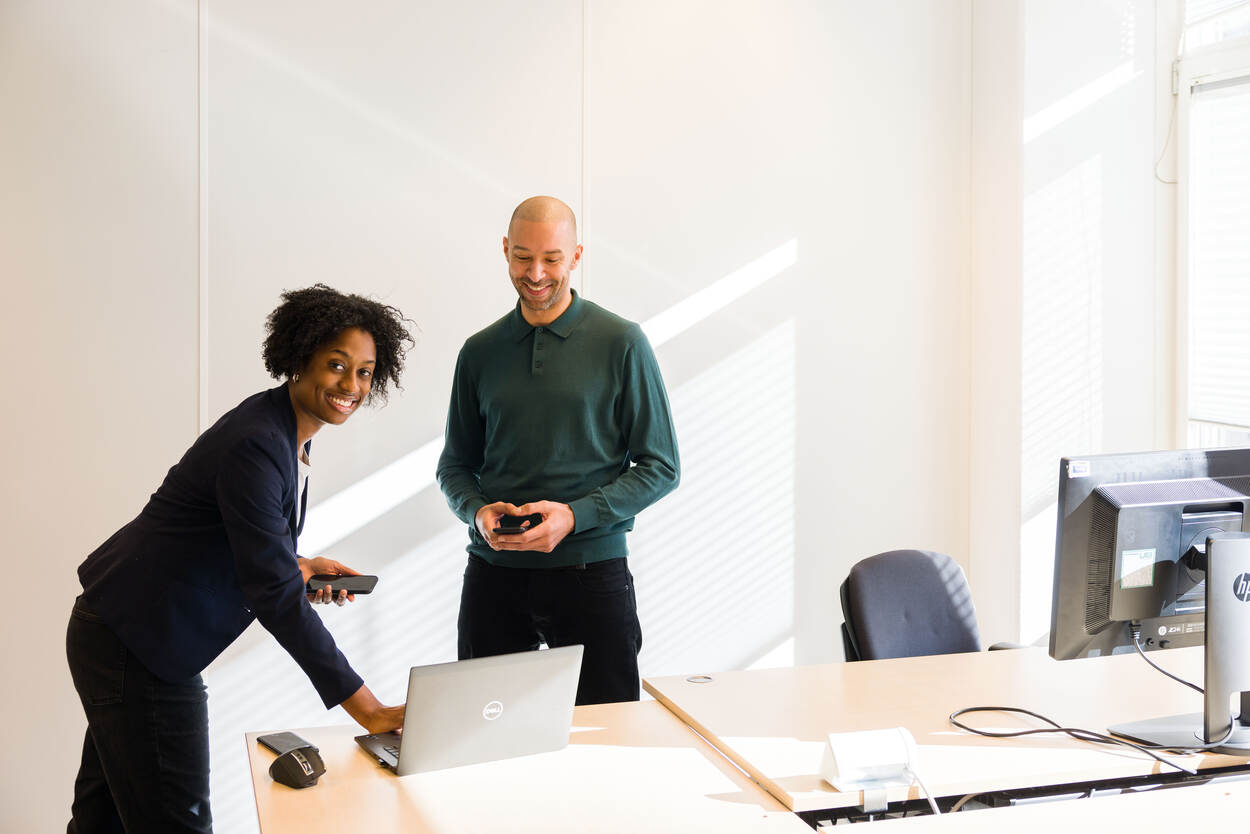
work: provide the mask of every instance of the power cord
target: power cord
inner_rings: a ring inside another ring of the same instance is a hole
[[[1140,624],[1129,622],[1126,626],[1137,652],[1143,660],[1154,669],[1169,678],[1205,696],[1205,689],[1162,668],[1148,657],[1145,653],[1140,642]],[[1225,735],[1218,741],[1201,743],[1178,749],[1178,752],[1201,752],[1224,745],[1232,736],[1237,726],[1237,720],[1230,720],[1230,726]]]
[[[932,794],[916,771],[908,765],[907,772],[920,788],[924,795],[934,815],[941,815],[941,812]]]
[[[1204,751],[1221,746],[1232,736],[1237,722],[1231,722],[1228,732],[1218,741],[1184,746],[1146,745],[1082,728],[1066,727],[1041,714],[1020,707],[988,706],[962,708],[948,715],[948,722],[957,728],[976,735],[993,738],[1013,738],[1039,734],[1062,733],[1078,740],[1090,743],[1119,745],[1133,749],[1150,757],[1162,764],[1192,775],[1198,774],[1196,769],[1164,757],[1154,751],[1159,751],[1186,754]],[[997,712],[1027,715],[1051,726],[1048,727],[1011,731],[985,730],[969,726],[958,718],[976,712]],[[1163,669],[1147,657],[1140,643],[1140,627],[1130,623],[1128,629],[1138,654],[1156,671],[1200,693],[1205,693],[1202,688]],[[933,813],[938,816],[941,812],[932,794],[919,775],[909,764],[905,770],[923,793]],[[978,794],[968,794],[951,807],[951,813],[956,812]]]
[[[1206,694],[1204,688],[1185,680],[1174,674],[1165,670],[1154,662],[1146,655],[1140,642],[1140,626],[1135,628],[1133,623],[1127,623],[1126,628],[1131,637],[1136,651],[1145,662],[1160,673],[1202,694]]]
[[[1178,753],[1189,752],[1189,748],[1181,749],[1152,745],[1143,745],[1108,735],[1081,728],[1064,727],[1047,717],[1026,709],[1015,707],[989,706],[980,706],[961,709],[951,714],[948,719],[953,726],[974,734],[994,738],[1012,738],[1038,734],[1062,733],[1082,741],[1101,744],[1116,744],[1131,748],[1147,755],[1161,763],[1193,775],[1197,773],[1195,769],[1163,757],[1153,751],[1158,750]],[[1050,727],[1013,731],[996,731],[977,729],[959,721],[958,717],[975,712],[994,712],[1015,713],[1030,716],[1050,725]]]
[[[1183,754],[1202,752],[1224,745],[1234,733],[1236,722],[1230,722],[1229,730],[1220,740],[1181,747],[1160,745],[1143,745],[1116,737],[1080,728],[1063,727],[1049,718],[1026,709],[1014,707],[986,707],[965,708],[952,713],[948,719],[953,726],[977,735],[996,738],[1010,738],[1036,734],[1063,733],[1082,741],[1100,744],[1116,744],[1131,748],[1147,755],[1161,763],[1193,775],[1197,773],[1195,769],[1163,757],[1153,751],[1159,751]],[[994,731],[977,729],[957,720],[961,716],[975,712],[1001,712],[1027,715],[1050,725],[1049,727],[1015,731]],[[1205,695],[1205,689],[1162,668],[1146,655],[1140,642],[1140,624],[1128,623],[1127,628],[1137,653],[1154,669],[1167,677]],[[974,795],[969,795],[954,806],[952,812],[957,810]]]

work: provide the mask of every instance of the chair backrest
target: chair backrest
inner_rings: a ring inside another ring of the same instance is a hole
[[[940,553],[918,550],[896,550],[869,557],[854,565],[840,590],[844,621],[842,631],[847,660],[864,660],[981,651],[981,645],[971,594],[962,568],[950,557]]]

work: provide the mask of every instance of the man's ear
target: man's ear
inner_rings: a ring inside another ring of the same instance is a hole
[[[505,235],[502,239],[502,246],[503,252],[505,256],[505,260],[508,261],[509,259],[509,244],[508,237]]]
[[[569,268],[571,270],[576,268],[579,264],[582,256],[583,248],[582,244],[578,244],[573,253]]]

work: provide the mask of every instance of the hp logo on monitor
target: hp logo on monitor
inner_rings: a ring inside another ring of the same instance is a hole
[[[498,719],[502,714],[503,710],[503,706],[501,702],[497,700],[493,700],[483,707],[482,714],[486,720],[491,721]],[[1250,581],[1250,575],[1246,578]]]
[[[1236,597],[1241,601],[1245,602],[1250,601],[1250,573],[1242,573],[1233,581],[1233,591]]]

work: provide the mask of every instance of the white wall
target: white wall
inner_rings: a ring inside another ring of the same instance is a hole
[[[6,684],[0,688],[0,710],[6,721],[0,796],[0,831],[55,831],[66,823],[85,721],[65,665],[64,637],[71,604],[79,589],[75,570],[86,554],[139,509],[145,499],[196,433],[196,35],[194,2],[121,2],[106,4],[11,0],[0,5],[0,271],[7,300],[0,307],[0,344],[9,372],[0,443],[5,572],[21,581],[22,590],[12,586],[0,611]]]
[[[973,4],[974,287],[973,310],[972,584],[985,639],[1036,639],[1049,629],[1058,461],[1064,455],[1147,450],[1169,445],[1172,390],[1171,265],[1155,259],[1173,237],[1168,198],[1154,178],[1154,164],[1164,148],[1155,107],[1168,107],[1167,80],[1157,72],[1171,57],[1158,54],[1156,4],[1147,0],[977,2]]]
[[[969,507],[970,528],[968,574],[983,638],[990,642],[1011,639],[1018,629],[1019,564],[1017,559],[1020,524],[1019,473],[1021,442],[1021,175],[1022,12],[1019,3],[996,0],[972,0],[972,99],[971,132],[972,179],[970,384]]]
[[[134,513],[198,428],[267,383],[258,361],[262,319],[282,289],[321,280],[398,304],[422,329],[402,393],[316,441],[312,502],[337,496],[389,466],[410,467],[359,529],[322,537],[324,552],[385,577],[376,596],[325,616],[348,655],[384,698],[399,699],[406,665],[450,658],[464,535],[430,482],[454,356],[464,338],[511,305],[498,244],[512,205],[528,193],[556,193],[578,210],[587,254],[578,284],[588,297],[651,327],[674,406],[685,467],[682,489],[641,516],[632,544],[644,629],[643,674],[740,667],[790,640],[800,663],[839,658],[837,586],[854,560],[890,547],[945,549],[969,568],[988,639],[1014,627],[1019,578],[1019,467],[1000,488],[1002,459],[1020,459],[1025,154],[1018,139],[1026,106],[1025,6],[974,2],[607,2],[483,3],[468,10],[376,0],[345,14],[340,4],[206,0],[194,3],[141,3],[98,14],[86,4],[10,3],[0,8],[0,104],[17,129],[0,131],[0,195],[0,272],[25,295],[5,310],[5,346],[50,371],[32,406],[5,418],[6,459],[19,462],[2,480],[16,529],[14,553],[30,553],[49,592],[6,605],[6,632],[32,635],[4,649],[10,665],[30,670],[28,687],[5,692],[7,714],[39,716],[29,735],[53,727],[74,749],[83,724],[59,647],[81,557]],[[208,670],[218,830],[249,830],[255,823],[242,763],[241,731],[347,720],[323,710],[291,661],[256,628]],[[63,825],[77,756],[67,753],[4,785],[3,828],[42,830]],[[1101,196],[1104,213],[1126,198],[1111,188]],[[976,72],[989,51],[999,78]],[[20,744],[12,744],[6,771],[18,771]],[[1006,494],[1013,517],[989,503]]]

